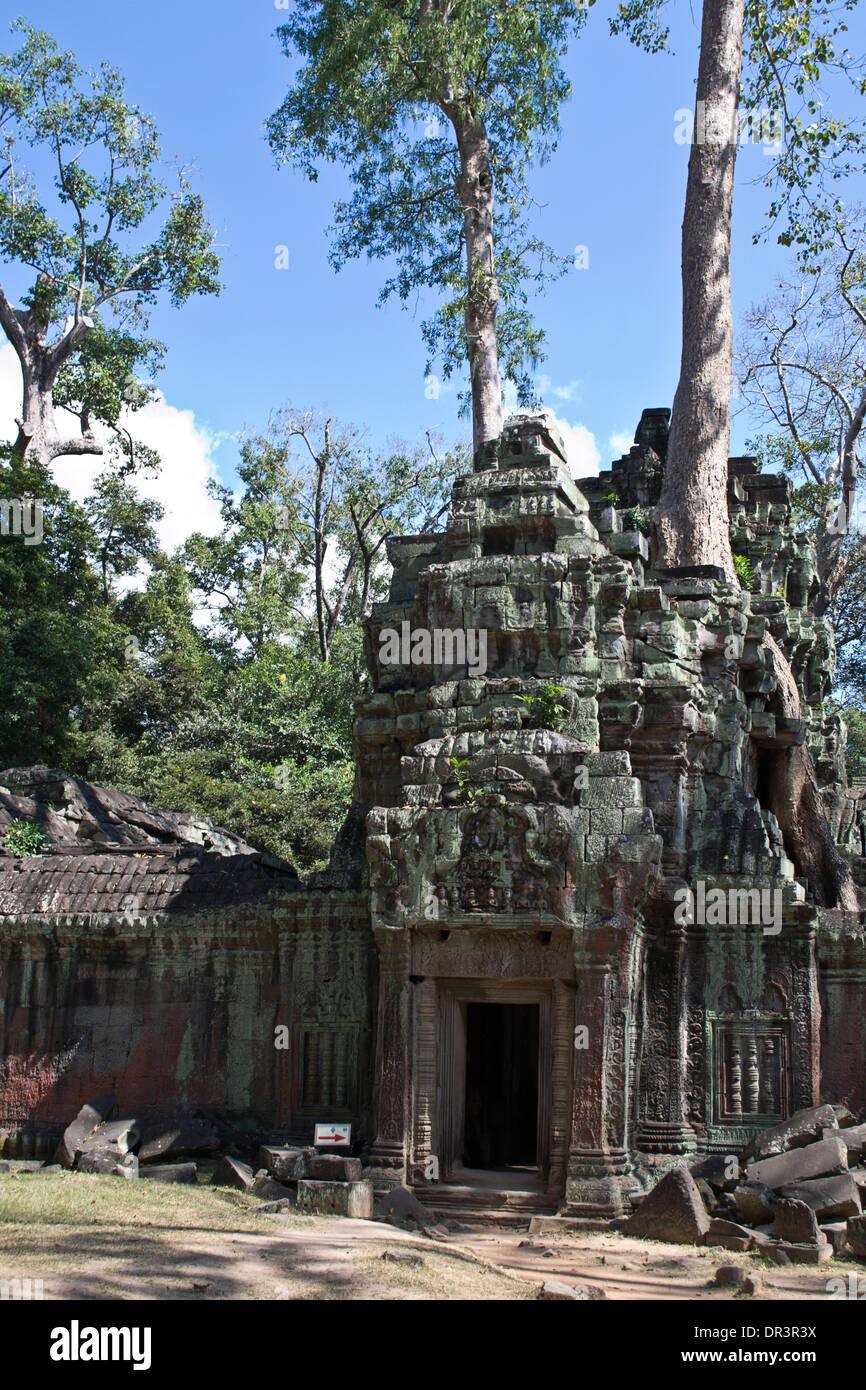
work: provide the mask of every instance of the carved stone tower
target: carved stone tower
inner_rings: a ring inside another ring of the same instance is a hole
[[[712,570],[651,573],[644,529],[657,494],[666,440],[667,412],[645,412],[632,451],[606,475],[574,484],[560,442],[542,419],[516,417],[500,445],[456,483],[446,531],[393,540],[390,600],[375,607],[367,632],[376,692],[357,704],[358,802],[366,814],[366,847],[379,977],[372,1163],[384,1178],[423,1172],[432,1155],[445,1175],[479,1164],[475,1110],[495,1129],[478,1077],[478,1050],[477,1010],[482,1005],[535,1010],[530,1030],[517,1015],[495,1036],[516,1093],[528,1087],[527,1067],[536,1071],[535,1135],[512,1148],[538,1164],[547,1193],[571,1214],[620,1211],[652,1166],[695,1151],[724,1151],[818,1095],[819,1039],[816,909],[788,856],[766,790],[773,759],[807,736],[837,774],[838,732],[819,710],[828,678],[829,628],[805,609],[811,578],[809,548],[787,536],[788,484],[759,475],[750,461],[732,460],[731,509],[741,551],[751,554],[761,593],[751,595]],[[787,645],[804,700],[803,720],[773,714],[774,680],[760,645],[768,625]],[[704,912],[709,892],[742,909]],[[500,1166],[508,1165],[508,1134],[497,1149]],[[496,1092],[499,1111],[510,1106],[507,1087]]]

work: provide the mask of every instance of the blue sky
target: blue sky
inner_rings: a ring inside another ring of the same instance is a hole
[[[374,305],[385,269],[359,261],[336,276],[328,264],[326,231],[333,199],[347,189],[343,176],[331,171],[314,185],[287,169],[277,170],[263,134],[264,119],[278,105],[292,72],[273,34],[285,12],[267,0],[117,4],[117,0],[31,0],[24,11],[31,22],[50,31],[87,66],[106,58],[126,73],[128,96],[155,115],[166,152],[191,165],[223,247],[225,291],[220,298],[156,312],[152,328],[170,347],[159,385],[172,409],[192,413],[212,468],[231,479],[238,429],[264,427],[270,408],[285,404],[326,409],[342,420],[369,426],[371,440],[423,439],[424,429],[437,428],[450,438],[466,432],[453,392],[432,400],[424,382],[425,354],[417,316]],[[581,453],[573,471],[586,473],[595,447],[604,467],[632,434],[642,407],[670,404],[677,379],[680,341],[680,235],[689,146],[675,141],[676,111],[693,103],[701,3],[679,0],[672,6],[674,54],[648,56],[607,32],[613,0],[600,0],[567,60],[575,95],[564,111],[560,150],[534,180],[547,240],[564,253],[586,245],[590,268],[573,272],[537,303],[538,316],[547,333],[548,360],[542,368],[545,403],[572,427]],[[745,147],[739,156],[733,267],[735,314],[766,293],[789,266],[789,254],[774,245],[751,245],[769,195],[756,184],[770,162],[760,147]],[[289,247],[290,269],[275,269],[275,247]],[[746,430],[736,422],[733,449],[742,448]]]

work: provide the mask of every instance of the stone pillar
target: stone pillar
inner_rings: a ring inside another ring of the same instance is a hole
[[[652,1024],[657,1038],[660,1030],[666,1041],[666,1056],[653,1058],[653,1070],[648,1078],[650,1109],[642,1117],[635,1142],[637,1150],[650,1153],[681,1154],[693,1152],[697,1149],[696,1135],[688,1118],[688,1032],[689,1004],[693,994],[701,995],[698,981],[694,991],[689,987],[693,965],[686,925],[669,923],[662,941],[657,942],[653,973],[648,983],[653,996],[648,1002],[653,1013]],[[663,1063],[663,1075],[658,1070]]]
[[[589,1032],[589,1048],[575,1048],[572,1128],[563,1214],[615,1216],[629,1210],[627,1192],[641,1188],[639,1182],[631,1175],[629,1157],[625,1145],[629,1103],[628,1090],[630,1070],[624,1021],[627,1004],[629,969],[627,944],[621,930],[607,930],[593,942],[592,952],[575,952],[577,990],[575,1000],[575,1028],[585,1026]]]
[[[410,1114],[411,1064],[409,954],[409,933],[403,928],[375,927],[374,932],[379,958],[378,1007],[374,1082],[376,1138],[370,1154],[370,1162],[374,1169],[386,1170],[384,1175],[396,1182],[405,1181],[407,1174]]]

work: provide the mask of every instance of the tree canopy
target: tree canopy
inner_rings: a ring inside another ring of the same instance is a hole
[[[516,0],[492,5],[481,0],[379,0],[360,6],[349,0],[295,0],[290,20],[277,30],[285,54],[303,59],[289,92],[267,124],[271,145],[281,159],[295,163],[313,180],[322,164],[337,163],[349,172],[354,194],[336,204],[331,257],[336,269],[358,255],[396,263],[381,289],[380,302],[394,295],[405,305],[429,289],[442,301],[421,327],[431,360],[439,358],[445,378],[469,361],[473,376],[474,405],[480,392],[475,373],[485,327],[475,320],[490,317],[504,373],[516,383],[522,404],[532,400],[531,372],[541,356],[543,336],[529,309],[529,289],[564,271],[567,263],[531,229],[529,175],[532,164],[547,159],[557,142],[560,106],[571,90],[561,62],[569,39],[583,24],[588,6],[578,0]]]
[[[139,408],[151,395],[138,374],[149,376],[159,364],[164,348],[147,336],[148,311],[162,294],[178,307],[195,295],[218,293],[219,260],[201,199],[179,167],[171,185],[162,178],[160,145],[153,120],[125,97],[123,76],[108,64],[88,73],[47,34],[18,19],[11,27],[23,40],[14,51],[0,55],[0,258],[29,280],[16,305],[11,290],[0,286],[0,324],[22,364],[24,389],[17,447],[46,461],[65,453],[102,453],[102,447],[92,431],[95,421],[116,429],[124,406]],[[55,406],[78,418],[79,432],[65,434],[56,421]],[[119,449],[131,460],[134,453],[129,435],[118,430]]]

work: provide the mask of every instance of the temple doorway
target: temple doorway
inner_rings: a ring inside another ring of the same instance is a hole
[[[468,1002],[466,1010],[466,1047],[465,1114],[462,1161],[465,1168],[476,1169],[537,1168],[539,1161],[539,1004]]]

